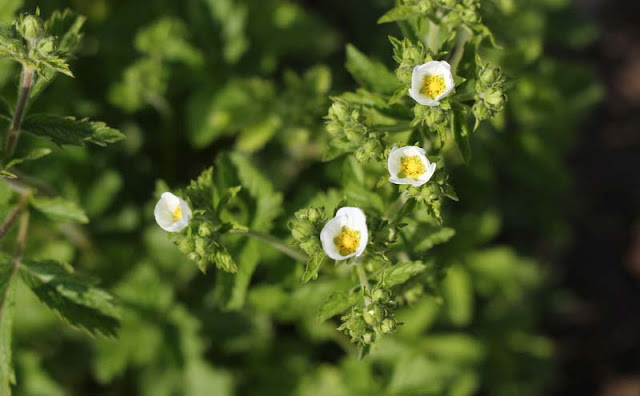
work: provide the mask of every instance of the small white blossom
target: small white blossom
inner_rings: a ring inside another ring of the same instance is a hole
[[[454,87],[454,83],[450,66],[446,61],[431,61],[424,64],[414,67],[412,74],[412,83],[408,93],[414,100],[420,104],[428,106],[438,106],[440,100],[448,95]]]
[[[368,230],[365,215],[361,209],[354,207],[343,207],[338,210],[335,217],[326,223],[321,232],[320,237],[323,249],[328,256],[335,260],[344,260],[356,256],[362,255],[368,242]]]
[[[393,147],[389,155],[388,160],[389,182],[396,184],[409,184],[413,186],[420,186],[428,182],[435,172],[436,164],[429,161],[425,154],[425,150],[416,146],[406,146],[401,148]]]
[[[169,192],[164,192],[155,207],[154,212],[155,220],[160,227],[166,231],[171,232],[179,232],[188,226],[189,222],[192,217],[192,213],[186,201]]]

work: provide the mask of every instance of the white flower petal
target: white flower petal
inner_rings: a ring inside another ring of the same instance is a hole
[[[395,148],[390,152],[388,160],[388,169],[390,176],[388,180],[392,183],[397,184],[407,184],[418,187],[428,182],[435,170],[435,163],[431,163],[426,156],[426,152],[423,148],[415,146],[406,146],[401,148]],[[413,156],[418,156],[425,167],[425,172],[416,179],[410,178],[401,178],[397,175],[401,172],[401,160],[405,157],[411,157]]]
[[[343,207],[338,210],[335,217],[327,222],[321,231],[320,238],[323,249],[328,256],[335,260],[344,260],[356,256],[360,256],[364,251],[368,242],[368,229],[366,223],[366,216],[359,208],[351,207]],[[360,233],[360,242],[355,252],[346,256],[342,256],[339,252],[334,240],[341,233],[343,226],[345,226]]]
[[[187,227],[192,217],[192,213],[187,203],[181,198],[169,192],[164,192],[154,208],[154,216],[157,223],[163,230],[170,232],[178,232]],[[180,207],[181,213],[181,217],[176,221],[173,220],[173,214],[178,207]]]
[[[448,95],[453,89],[455,85],[453,79],[450,66],[446,61],[431,61],[424,64],[414,67],[412,74],[412,80],[411,87],[409,90],[409,94],[414,100],[420,104],[428,106],[438,106],[440,100]],[[429,75],[439,75],[443,77],[445,84],[445,88],[444,92],[435,98],[431,98],[425,95],[420,92],[424,78]]]

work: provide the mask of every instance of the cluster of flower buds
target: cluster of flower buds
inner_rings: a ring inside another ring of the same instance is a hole
[[[363,108],[358,107],[339,97],[335,97],[326,118],[327,119],[326,130],[332,138],[330,144],[341,152],[354,152],[355,158],[362,162],[382,159],[384,152],[384,145],[382,141],[383,134],[371,128],[368,128]]]
[[[310,256],[322,252],[319,236],[322,228],[326,220],[325,212],[324,209],[310,207],[312,208],[302,209],[295,213],[295,219],[290,222],[289,225],[294,239],[303,251]]]
[[[360,305],[352,307],[351,311],[341,318],[342,323],[338,330],[342,331],[351,338],[351,342],[364,346],[370,346],[376,339],[378,334],[389,334],[396,331],[398,323],[394,318],[393,310],[398,305],[388,290],[380,289],[374,289],[367,293],[370,303],[366,305]]]
[[[477,60],[475,91],[475,101],[472,110],[477,122],[492,118],[498,112],[502,110],[506,99],[504,91],[504,76],[500,68],[489,64],[482,63],[480,59]]]

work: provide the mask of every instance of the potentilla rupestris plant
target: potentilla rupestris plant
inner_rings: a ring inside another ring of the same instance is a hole
[[[410,241],[421,239],[413,230],[404,230],[407,221],[423,211],[437,224],[443,224],[442,205],[445,198],[458,200],[453,188],[448,182],[447,163],[458,158],[468,161],[471,155],[469,137],[483,120],[490,118],[502,109],[505,99],[502,72],[481,56],[483,47],[493,47],[494,40],[488,27],[483,24],[479,14],[480,2],[475,0],[399,0],[394,8],[380,19],[380,23],[398,22],[408,37],[390,39],[397,67],[394,73],[351,46],[347,47],[347,68],[362,88],[335,97],[326,117],[326,128],[329,138],[324,161],[344,160],[352,179],[346,177],[343,189],[345,200],[337,205],[313,206],[298,210],[289,224],[295,248],[236,218],[231,209],[242,185],[221,187],[224,183],[209,169],[187,187],[181,194],[193,209],[193,217],[184,230],[170,234],[175,244],[204,271],[211,263],[228,272],[237,272],[238,266],[225,246],[229,234],[256,238],[306,265],[302,278],[305,283],[317,278],[325,265],[331,260],[353,272],[353,288],[335,292],[319,310],[323,320],[342,314],[339,330],[344,331],[359,348],[362,357],[381,335],[392,333],[398,327],[393,315],[398,305],[411,303],[425,290],[434,291],[433,281],[441,278],[443,268],[430,262],[425,255],[411,256]],[[246,157],[234,153],[230,157],[242,180],[248,173],[258,180],[261,176]],[[355,201],[349,195],[354,185],[368,198]],[[366,181],[365,172],[379,174],[379,183],[372,185]],[[248,182],[252,195],[258,197],[256,183]],[[341,271],[331,271],[329,276],[340,276]]]

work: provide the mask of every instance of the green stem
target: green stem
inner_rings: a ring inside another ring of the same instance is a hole
[[[16,242],[16,248],[14,258],[13,258],[11,271],[7,280],[8,284],[18,271],[23,252],[26,239],[29,221],[29,212],[25,211],[21,216],[17,239]],[[0,301],[0,324],[2,323],[11,287],[9,283],[4,292]]]
[[[2,224],[0,224],[0,240],[12,226],[16,221],[26,206],[31,194],[27,193],[23,194],[19,202],[9,214]]]
[[[360,263],[360,258],[357,258],[355,264],[354,264],[364,296],[364,303],[365,307],[370,305],[371,301],[365,294],[370,288],[370,287],[365,270],[361,262]]]
[[[29,95],[34,83],[35,71],[34,69],[28,66],[23,66],[22,73],[21,85],[19,89],[18,98],[15,111],[9,129],[6,145],[5,160],[8,160],[13,155],[19,136],[22,122],[28,103]]]
[[[449,59],[449,63],[451,66],[451,71],[453,75],[455,75],[459,63],[462,57],[464,52],[464,48],[466,44],[471,38],[471,33],[468,28],[464,27],[460,27],[457,32],[456,38],[456,42],[452,51]]]
[[[383,217],[384,218],[390,221],[392,221],[404,206],[409,198],[404,190],[399,196],[388,208]]]
[[[257,239],[264,242],[268,244],[277,250],[287,255],[297,261],[304,262],[308,262],[308,257],[292,248],[281,241],[267,234],[254,230],[248,229],[250,230],[231,230],[230,233],[243,235]]]

